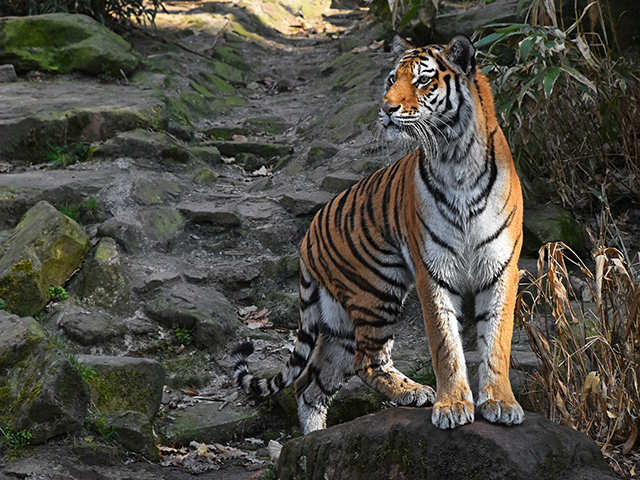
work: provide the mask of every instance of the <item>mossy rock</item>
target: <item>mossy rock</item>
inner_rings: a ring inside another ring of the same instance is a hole
[[[241,54],[237,49],[230,46],[225,45],[221,46],[217,46],[214,52],[214,57],[227,64],[230,65],[239,70],[246,72],[250,71],[250,66],[244,62]]]
[[[14,431],[22,430],[32,433],[32,443],[41,443],[55,436],[79,430],[86,416],[89,402],[88,390],[77,370],[70,364],[66,357],[59,353],[46,337],[45,333],[38,323],[31,317],[20,318],[0,311],[0,406],[0,425]]]
[[[155,207],[143,210],[140,214],[141,220],[144,226],[145,233],[154,241],[161,243],[167,243],[176,238],[183,230],[186,222],[181,213],[177,210],[171,208],[161,207]]]
[[[61,213],[45,201],[41,201],[29,210],[3,245],[4,254],[0,259],[0,296],[7,304],[7,310],[26,316],[40,312],[49,301],[49,287],[63,285],[67,282],[80,265],[89,249],[89,239],[83,228],[74,221]]]
[[[159,408],[162,395],[162,390],[165,380],[165,373],[163,367],[155,360],[133,357],[123,357],[88,355],[80,355],[77,360],[83,367],[85,373],[84,378],[91,390],[91,399],[99,414],[103,415],[117,413],[121,413],[131,410],[145,414],[148,418],[152,418]]]
[[[144,206],[159,205],[164,203],[169,200],[176,199],[181,192],[182,188],[176,181],[163,178],[145,178],[139,180],[135,183],[133,195],[137,203]]]
[[[18,71],[36,70],[64,73],[75,71],[96,75],[105,73],[119,78],[121,70],[128,74],[132,73],[139,64],[139,57],[132,52],[130,44],[98,22],[85,15],[60,13],[23,17],[6,17],[0,20],[0,63],[9,63],[14,65]]]
[[[125,156],[135,158],[148,158],[172,162],[185,163],[190,159],[188,150],[181,143],[176,141],[164,132],[158,132],[145,129],[137,129],[121,133],[106,142],[94,152],[94,156]]]
[[[198,170],[195,174],[193,178],[193,182],[200,185],[210,185],[215,182],[218,177],[218,175],[212,170],[208,168],[203,168]]]
[[[536,256],[539,248],[544,244],[548,242],[552,242],[561,241],[567,244],[579,254],[586,254],[586,248],[584,239],[585,235],[583,227],[576,221],[570,212],[558,206],[552,205],[535,205],[533,206],[526,206],[523,220],[524,224],[524,238],[523,253]]]
[[[266,133],[276,135],[282,133],[287,129],[288,125],[281,117],[270,116],[272,117],[258,117],[246,119],[244,123],[249,129],[256,133]]]
[[[128,411],[121,413],[108,415],[105,417],[106,423],[110,428],[113,433],[113,438],[120,444],[128,450],[139,453],[152,460],[157,460],[159,456],[159,452],[156,443],[150,419],[141,412],[133,411]]]
[[[111,311],[121,312],[126,310],[130,295],[129,283],[127,279],[116,242],[112,238],[106,237],[101,239],[80,272],[80,277],[78,283],[78,293],[85,303],[89,305],[101,307]]]
[[[214,146],[206,145],[202,146],[197,146],[189,147],[189,151],[192,156],[210,165],[216,165],[221,163],[221,154],[219,150]]]

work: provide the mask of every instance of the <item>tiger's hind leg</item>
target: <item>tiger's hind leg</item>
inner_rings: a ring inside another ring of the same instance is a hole
[[[302,267],[301,288],[301,317],[303,326],[312,322],[318,327],[314,329],[316,336],[311,357],[305,369],[295,382],[295,387],[300,424],[304,434],[325,428],[327,411],[331,401],[344,382],[354,374],[353,369],[354,339],[352,327],[344,309],[330,297],[324,288],[308,277],[306,297],[304,289],[305,284],[304,269]],[[312,303],[305,301],[305,297],[314,299]],[[316,295],[310,295],[314,288]]]
[[[395,323],[400,314],[400,304],[395,308],[384,307],[377,309],[368,308],[353,304],[350,309],[352,319],[355,326],[356,350],[354,360],[354,367],[356,372],[365,383],[400,405],[407,406],[421,407],[434,402],[435,398],[435,392],[431,387],[417,383],[407,377],[395,368],[391,356],[395,328]]]

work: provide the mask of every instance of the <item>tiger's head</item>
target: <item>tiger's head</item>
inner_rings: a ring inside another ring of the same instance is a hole
[[[476,73],[475,49],[467,37],[459,35],[453,38],[448,45],[433,45],[406,50],[386,78],[385,93],[381,101],[379,118],[387,140],[414,140],[432,147],[442,141],[446,142],[460,134],[461,130],[472,114],[473,103],[470,98],[469,87]]]

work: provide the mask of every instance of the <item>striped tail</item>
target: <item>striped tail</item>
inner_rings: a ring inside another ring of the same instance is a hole
[[[234,362],[234,371],[233,378],[234,384],[240,388],[247,394],[259,397],[265,397],[276,393],[291,385],[300,375],[304,371],[313,348],[316,339],[310,335],[306,334],[300,330],[298,333],[298,340],[284,370],[270,378],[260,378],[249,373],[247,359],[254,351],[254,345],[250,342],[245,342],[237,346],[232,353],[232,359]],[[304,342],[300,340],[301,333],[306,337]]]

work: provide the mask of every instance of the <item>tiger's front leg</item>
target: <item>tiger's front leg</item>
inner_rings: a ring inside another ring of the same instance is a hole
[[[517,292],[518,274],[517,264],[513,260],[506,269],[501,278],[493,285],[476,293],[475,306],[477,329],[478,347],[481,353],[481,361],[478,371],[479,379],[477,407],[481,415],[490,422],[512,425],[523,423],[524,417],[523,409],[516,400],[513,394],[509,378],[510,354],[513,326],[513,319]]]
[[[437,381],[436,400],[433,407],[432,422],[436,427],[443,429],[454,428],[474,421],[474,409],[473,396],[468,383],[466,366],[461,339],[458,327],[458,319],[461,314],[462,297],[449,285],[449,289],[437,283],[424,268],[418,268],[416,284],[423,311],[425,324],[431,352],[433,365]]]

